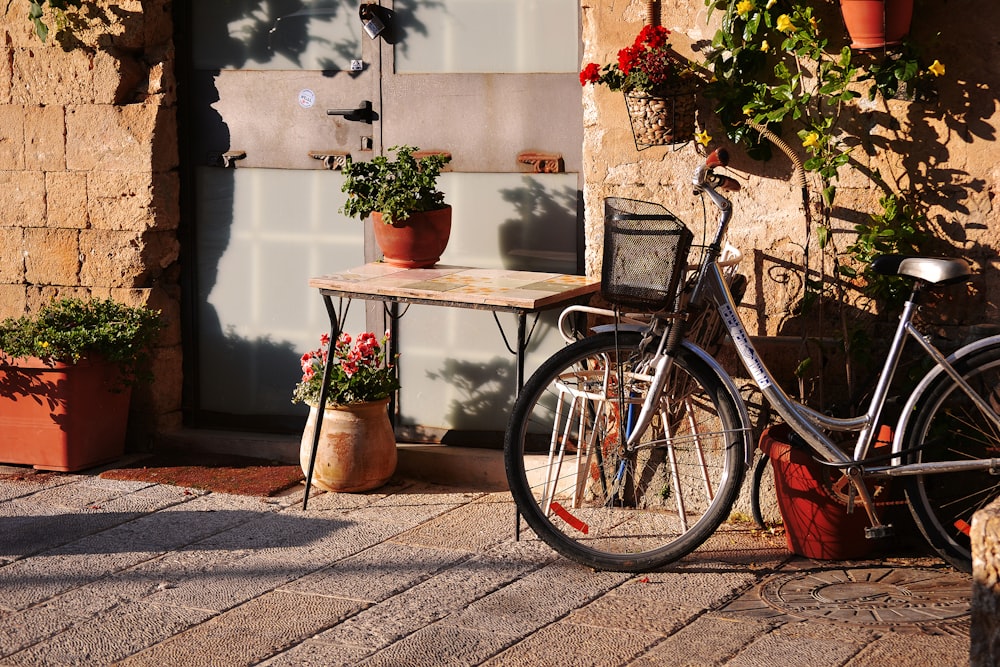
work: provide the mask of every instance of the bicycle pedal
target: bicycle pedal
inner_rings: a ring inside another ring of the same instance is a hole
[[[894,531],[893,527],[890,523],[886,525],[867,527],[865,530],[865,535],[867,539],[881,539],[894,536]]]

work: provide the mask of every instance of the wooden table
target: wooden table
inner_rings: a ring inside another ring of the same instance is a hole
[[[524,353],[530,334],[526,334],[527,316],[582,300],[600,288],[600,278],[552,273],[503,270],[440,265],[424,269],[404,269],[381,263],[370,263],[345,271],[311,278],[308,286],[318,289],[323,299],[330,321],[330,340],[335,341],[340,333],[340,318],[332,298],[387,302],[391,305],[390,328],[395,329],[397,317],[396,304],[417,304],[492,311],[499,327],[498,312],[514,313],[517,317],[517,343],[512,349],[501,326],[501,333],[508,348],[516,357],[516,386],[519,391],[524,379]],[[321,417],[314,436],[303,506],[306,510],[321,428]],[[320,417],[324,413],[327,397],[325,372],[318,407]],[[390,340],[396,340],[394,329]]]

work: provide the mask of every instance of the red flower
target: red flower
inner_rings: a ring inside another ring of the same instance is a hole
[[[622,73],[627,76],[630,72],[638,55],[638,49],[634,47],[628,47],[619,51],[618,56],[618,66]]]
[[[636,39],[635,46],[643,44],[650,49],[658,49],[666,44],[670,31],[662,26],[658,26],[646,25],[640,32]]]
[[[580,73],[580,81],[582,86],[589,84],[587,83],[595,84],[599,82],[600,75],[599,74],[599,66],[595,63],[588,63]]]

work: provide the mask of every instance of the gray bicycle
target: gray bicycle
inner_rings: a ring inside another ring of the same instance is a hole
[[[622,199],[607,200],[602,294],[615,306],[612,322],[555,353],[527,380],[512,409],[505,442],[506,473],[519,513],[538,536],[565,557],[598,569],[635,572],[657,568],[688,554],[704,542],[729,515],[754,454],[748,410],[732,378],[701,344],[700,328],[710,315],[732,342],[747,372],[768,402],[818,459],[846,481],[849,509],[856,505],[868,514],[868,538],[889,537],[893,528],[882,521],[871,493],[873,482],[902,479],[911,513],[930,545],[956,569],[971,570],[969,530],[973,514],[1000,493],[1000,335],[981,339],[947,355],[938,350],[912,323],[925,292],[970,279],[970,266],[960,258],[884,256],[873,262],[875,272],[912,279],[913,285],[866,412],[851,418],[832,418],[794,400],[780,388],[758,354],[738,314],[731,273],[721,260],[733,207],[723,192],[739,188],[734,180],[715,172],[729,160],[724,150],[716,150],[695,170],[693,184],[718,210],[718,225],[698,254],[692,251],[693,233],[661,205]],[[892,431],[891,451],[875,453],[877,434],[887,418],[886,402],[905,347],[916,347],[932,365],[908,396]]]

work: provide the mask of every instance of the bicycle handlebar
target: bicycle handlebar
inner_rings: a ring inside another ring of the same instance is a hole
[[[741,183],[730,177],[713,173],[715,168],[728,166],[729,160],[729,154],[727,149],[720,147],[708,155],[704,163],[696,169],[694,180],[696,188],[702,189],[708,186],[713,189],[718,189],[735,192],[741,189]]]

